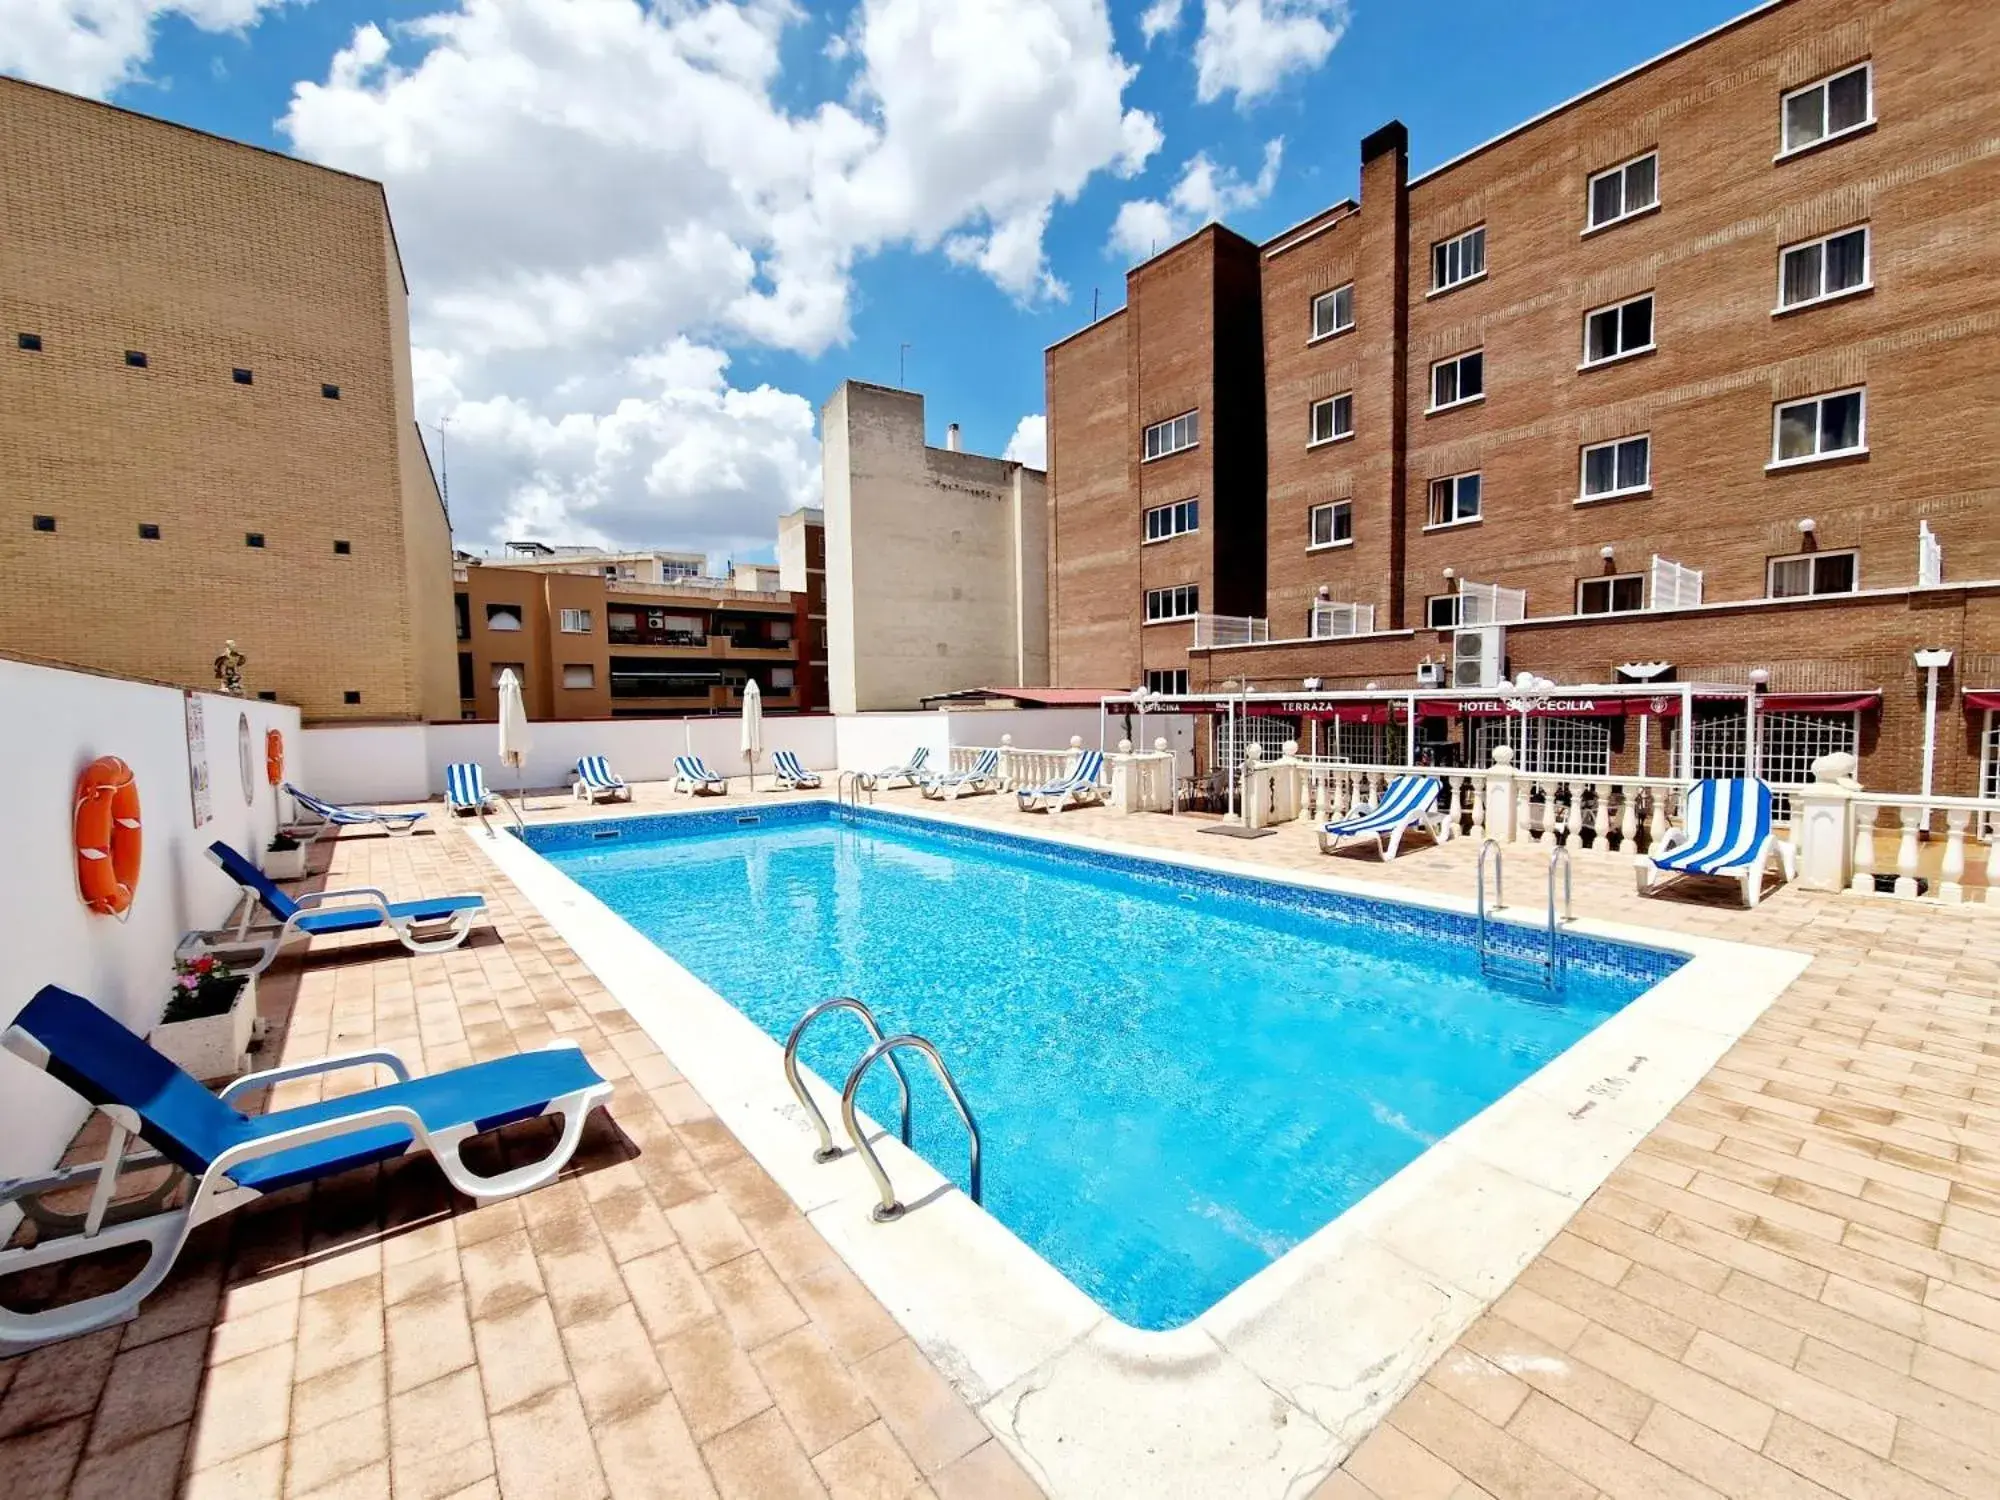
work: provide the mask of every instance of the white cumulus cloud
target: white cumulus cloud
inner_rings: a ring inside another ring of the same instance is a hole
[[[1181,18],[1182,0],[1155,0],[1140,16],[1140,29],[1145,43],[1149,45],[1177,28]]]
[[[1349,17],[1349,0],[1204,0],[1203,26],[1196,43],[1197,98],[1210,103],[1231,92],[1245,104],[1278,88],[1289,76],[1321,66],[1345,32]]]
[[[1015,461],[1036,469],[1047,469],[1046,414],[1037,413],[1022,416],[1001,455],[1005,459]]]
[[[0,72],[92,97],[104,97],[120,85],[138,78],[151,55],[155,22],[176,15],[201,30],[214,33],[240,31],[256,24],[262,13],[283,0],[0,0]]]
[[[1098,174],[1134,175],[1162,143],[1155,120],[1124,102],[1134,71],[1116,52],[1104,0],[863,0],[840,32],[840,97],[802,100],[781,71],[793,29],[808,21],[792,0],[459,0],[394,30],[359,27],[320,80],[299,83],[282,127],[302,155],[385,181],[412,287],[420,415],[449,421],[454,519],[476,541],[510,530],[722,548],[769,542],[774,516],[817,495],[814,401],[769,386],[735,387],[729,358],[763,346],[814,358],[848,338],[856,262],[888,247],[934,251],[1027,302],[1064,295],[1044,250],[1050,217]]]
[[[1274,189],[1282,159],[1284,140],[1277,137],[1266,143],[1259,173],[1248,182],[1231,169],[1220,167],[1202,152],[1184,162],[1182,173],[1164,200],[1148,198],[1129,200],[1122,204],[1113,224],[1108,249],[1133,261],[1147,258],[1203,226],[1262,203]]]

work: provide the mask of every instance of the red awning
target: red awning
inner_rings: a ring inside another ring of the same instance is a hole
[[[1528,708],[1530,717],[1585,717],[1674,716],[1681,712],[1682,696],[1676,692],[1627,697],[1551,696]],[[1523,709],[1502,699],[1475,699],[1459,700],[1433,699],[1418,701],[1417,708],[1420,715],[1483,717],[1519,715]]]
[[[1228,711],[1225,705],[1219,703],[1162,698],[1147,700],[1145,710],[1149,714],[1222,715]],[[1114,713],[1137,713],[1136,706],[1129,701],[1113,700],[1108,711]]]
[[[1392,705],[1385,702],[1334,703],[1312,700],[1254,701],[1247,706],[1247,715],[1253,717],[1281,717],[1360,724],[1386,724],[1392,721]]]
[[[1970,708],[1979,708],[1993,710],[2000,710],[2000,688],[1966,688],[1965,693],[1965,707]]]
[[[1878,689],[1859,692],[1833,692],[1766,694],[1758,697],[1759,712],[1808,712],[1833,713],[1862,711],[1879,707],[1882,696]]]

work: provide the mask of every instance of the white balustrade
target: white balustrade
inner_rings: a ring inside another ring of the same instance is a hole
[[[1926,898],[1952,904],[1978,903],[2000,911],[2000,800],[1862,791],[1852,789],[1851,875],[1846,888],[1858,894],[1888,894],[1904,900]],[[1891,890],[1884,893],[1878,887],[1877,831],[1892,818],[1897,837]],[[1814,824],[1807,825],[1808,844],[1800,850],[1803,863],[1816,853]],[[1971,883],[1967,876],[1976,870],[1979,883]],[[1983,856],[1976,850],[1984,842]]]

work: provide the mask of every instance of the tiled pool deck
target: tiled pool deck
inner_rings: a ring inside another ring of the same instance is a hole
[[[413,839],[351,838],[331,846],[332,884],[379,883],[395,894],[484,889],[494,918],[460,954],[410,959],[398,947],[320,945],[265,978],[278,1058],[389,1044],[426,1071],[572,1035],[619,1089],[567,1180],[538,1194],[473,1212],[419,1162],[357,1175],[216,1226],[135,1324],[0,1364],[0,1465],[14,1500],[43,1495],[435,1495],[1012,1496],[1036,1491],[901,1331],[534,910],[457,829]],[[1721,888],[1640,901],[1626,859],[1581,853],[1574,864],[1579,915],[1810,951],[1813,964],[1316,1494],[1358,1500],[1472,1500],[1473,1496],[1988,1497],[2000,1495],[2000,914],[1780,891],[1746,916]],[[1067,832],[1460,895],[1470,891],[1473,845],[1414,850],[1394,865],[1318,855],[1303,825],[1245,843],[1200,835],[1205,820],[1062,814]],[[985,796],[950,806],[948,815],[1022,824],[1010,801]],[[1516,857],[1516,903],[1540,905],[1532,858]],[[639,808],[687,805],[642,786]]]

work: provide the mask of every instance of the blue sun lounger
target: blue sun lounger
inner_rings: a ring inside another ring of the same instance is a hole
[[[467,813],[483,814],[495,808],[495,799],[484,783],[482,767],[476,763],[453,763],[446,767],[445,801],[448,811],[454,814]]]
[[[923,796],[935,800],[954,800],[963,793],[996,791],[1000,786],[998,749],[989,748],[982,751],[974,765],[966,770],[925,777],[919,784]]]
[[[526,1192],[550,1182],[575,1155],[587,1115],[613,1092],[572,1041],[416,1079],[392,1051],[356,1053],[245,1075],[214,1095],[89,1000],[52,985],[34,995],[0,1038],[0,1045],[63,1083],[109,1117],[112,1126],[105,1156],[97,1165],[0,1185],[0,1204],[95,1181],[96,1187],[80,1233],[40,1238],[32,1247],[0,1250],[0,1278],[135,1243],[149,1247],[146,1264],[121,1288],[39,1313],[0,1309],[0,1349],[79,1335],[129,1317],[166,1276],[193,1229],[260,1196],[423,1149],[432,1155],[453,1187],[480,1201]],[[397,1081],[374,1089],[261,1115],[244,1115],[230,1099],[279,1081],[364,1066],[385,1067]],[[459,1154],[466,1140],[509,1123],[552,1114],[562,1116],[562,1133],[552,1153],[540,1161],[483,1177]],[[119,1170],[163,1160],[187,1173],[194,1183],[183,1207],[122,1219],[108,1211]],[[126,1148],[134,1135],[153,1151],[128,1160]]]
[[[1346,837],[1374,836],[1380,857],[1388,862],[1397,857],[1403,835],[1412,827],[1426,828],[1435,840],[1442,842],[1448,835],[1447,821],[1436,805],[1442,788],[1437,778],[1425,776],[1399,776],[1392,779],[1375,806],[1324,825],[1319,840],[1322,853],[1333,853]]]
[[[675,757],[675,776],[672,783],[672,790],[677,793],[684,792],[691,796],[704,792],[727,793],[727,779],[707,768],[701,757],[689,754]]]
[[[345,806],[320,799],[287,782],[282,788],[292,799],[298,809],[311,815],[311,821],[302,820],[290,826],[292,834],[304,836],[308,842],[315,842],[326,833],[336,828],[380,826],[393,834],[410,832],[426,815],[425,811],[391,812]]]
[[[803,767],[794,751],[787,750],[775,750],[771,756],[778,786],[783,789],[815,789],[822,785],[821,777]]]
[[[601,754],[582,757],[574,767],[573,795],[577,800],[592,802],[622,798],[629,801],[632,795],[629,785],[610,769],[607,758]]]
[[[274,961],[281,947],[295,936],[311,937],[386,928],[412,953],[440,952],[460,946],[468,935],[475,914],[485,908],[484,896],[469,894],[392,903],[379,888],[356,888],[307,892],[292,898],[230,844],[217,840],[206,852],[242,888],[241,915],[234,927],[185,935],[180,953],[255,951],[259,956],[247,968],[250,973],[262,972]],[[256,924],[254,919],[260,906],[278,926]]]
[[[1027,811],[1043,806],[1052,812],[1061,812],[1065,807],[1103,801],[1104,788],[1099,784],[1103,773],[1104,758],[1100,750],[1082,751],[1076,764],[1067,775],[1038,788],[1019,788],[1017,792],[1020,810]]]
[[[1775,857],[1786,880],[1795,879],[1795,851],[1790,843],[1778,839],[1773,828],[1773,798],[1771,788],[1761,780],[1711,779],[1695,782],[1684,805],[1685,829],[1670,829],[1658,849],[1636,858],[1637,893],[1649,896],[1657,887],[1662,876],[1689,875],[1735,880],[1741,887],[1746,908],[1754,908],[1760,901],[1765,870]]]

